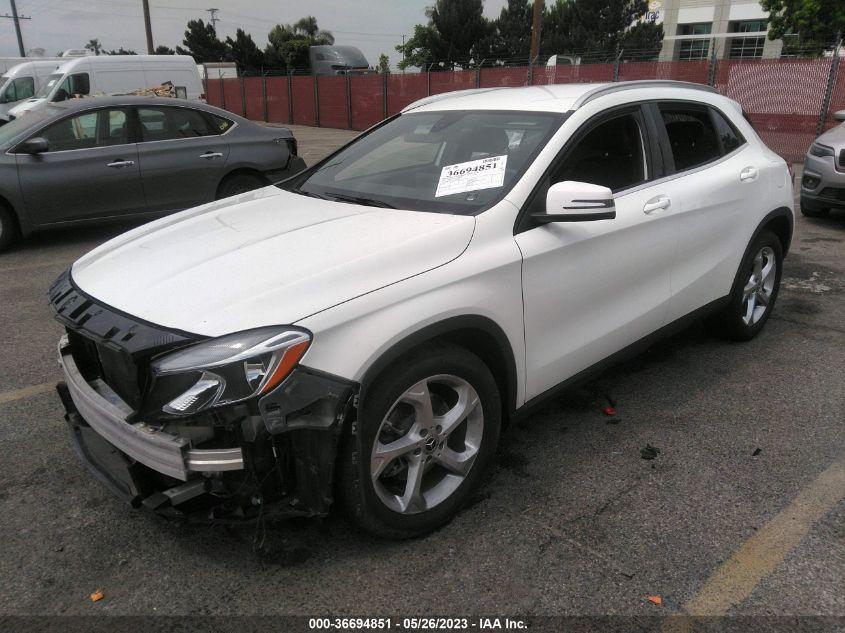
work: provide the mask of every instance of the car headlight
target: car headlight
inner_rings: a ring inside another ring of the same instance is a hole
[[[834,155],[834,148],[821,144],[817,143],[813,143],[810,148],[809,153],[814,156],[820,157],[824,157],[828,156],[833,157]]]
[[[260,394],[267,394],[284,380],[306,352],[312,337],[308,331],[290,326],[273,326],[253,329],[212,339],[163,356],[153,361],[151,365],[154,382],[153,392],[163,412],[172,415],[191,415],[208,408],[235,403]]]

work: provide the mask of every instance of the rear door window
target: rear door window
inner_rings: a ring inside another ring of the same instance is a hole
[[[167,140],[203,137],[220,133],[211,125],[209,121],[201,112],[187,108],[175,107],[150,107],[146,108],[138,108],[138,113],[141,131],[141,140],[145,142]]]
[[[665,127],[674,160],[676,171],[682,171],[699,166],[720,158],[722,154],[720,143],[707,107],[703,106],[665,104],[660,106],[660,110]]]

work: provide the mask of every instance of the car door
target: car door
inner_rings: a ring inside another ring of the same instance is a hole
[[[739,261],[756,226],[755,201],[765,196],[767,159],[754,150],[720,110],[706,104],[680,101],[658,102],[652,106],[662,140],[673,186],[682,202],[674,217],[678,225],[678,249],[672,265],[672,284],[673,294],[668,319],[675,320],[728,294],[734,279]]]
[[[33,133],[32,137],[43,137],[48,141],[49,150],[40,154],[15,153],[21,192],[30,218],[38,225],[74,220],[100,218],[144,211],[145,203],[140,178],[136,145],[129,136],[126,108],[101,108],[67,116]]]
[[[639,105],[606,113],[588,122],[575,134],[528,204],[528,211],[543,209],[549,184],[569,180],[607,186],[614,192],[615,220],[526,225],[522,219],[515,237],[523,256],[523,286],[527,397],[534,397],[660,328],[665,322],[670,296],[670,266],[677,240],[671,217],[678,210],[676,202],[655,179],[662,176],[661,158],[655,150],[653,126]]]
[[[150,209],[156,211],[167,211],[184,209],[215,200],[218,185],[224,174],[229,147],[218,126],[202,112],[188,107],[178,106],[146,106],[137,108],[137,119],[140,133],[139,155],[144,192]]]

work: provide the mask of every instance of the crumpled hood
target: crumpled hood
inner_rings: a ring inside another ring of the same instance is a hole
[[[96,248],[72,265],[72,279],[82,291],[114,308],[151,323],[212,337],[263,325],[290,324],[335,305],[447,263],[460,255],[467,247],[476,224],[473,217],[377,208],[316,199],[268,187],[256,191],[179,213],[132,230]]]

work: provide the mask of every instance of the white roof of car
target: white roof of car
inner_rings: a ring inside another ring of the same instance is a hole
[[[458,91],[434,95],[421,99],[407,106],[403,111],[477,110],[504,110],[558,112],[566,112],[576,109],[592,98],[608,93],[639,88],[679,89],[715,92],[710,86],[686,82],[659,80],[635,81],[607,83],[575,83],[496,88],[482,88]]]

